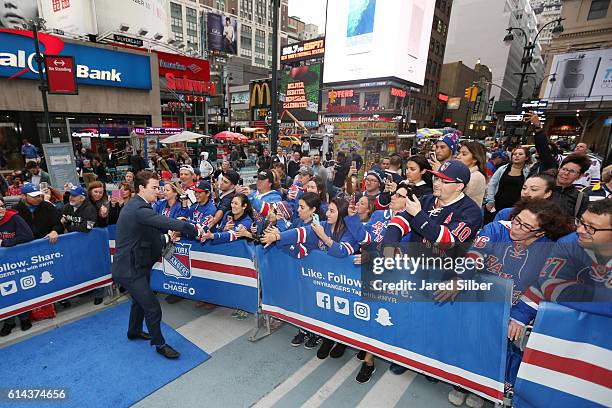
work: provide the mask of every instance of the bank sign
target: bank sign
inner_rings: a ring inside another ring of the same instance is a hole
[[[39,32],[39,41],[42,54],[74,56],[76,66],[77,84],[142,89],[151,89],[150,60],[148,56],[87,46],[78,44],[64,43],[61,38]],[[0,77],[27,79],[38,79],[38,71],[35,56],[34,44],[31,32],[27,31],[0,28]]]

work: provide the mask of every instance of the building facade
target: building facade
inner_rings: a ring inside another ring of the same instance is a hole
[[[612,6],[610,0],[565,0],[560,14],[563,20],[564,32],[551,41],[546,71],[547,75],[555,74],[556,80],[542,87],[540,97],[548,101],[547,114],[547,132],[551,138],[564,140],[571,144],[583,141],[594,151],[605,157],[612,149],[610,126],[612,114],[612,63]]]
[[[473,69],[467,66],[461,61],[443,64],[440,80],[440,87],[442,107],[438,112],[437,122],[442,122],[461,130],[466,136],[483,139],[492,132],[489,114],[491,105],[490,100],[492,73],[487,66],[477,63]],[[466,88],[473,86],[475,83],[478,88],[478,92],[475,101],[469,101],[464,97]]]
[[[207,13],[219,14],[225,17],[235,18],[237,22],[236,40],[237,44],[236,56],[250,60],[250,65],[270,68],[272,60],[272,22],[273,18],[272,1],[262,0],[198,0],[169,0],[168,19],[170,40],[175,40],[176,45],[186,52],[194,52],[198,55],[207,57]],[[288,0],[282,0],[279,12],[279,47],[288,43],[289,20],[288,15]]]
[[[522,72],[521,62],[525,40],[519,31],[514,31],[515,40],[505,43],[503,41],[508,27],[515,27],[520,28],[526,32],[530,40],[534,39],[538,29],[536,16],[528,0],[454,0],[453,5],[453,14],[450,22],[448,39],[444,59],[445,63],[460,61],[479,61],[491,68],[493,85],[492,94],[496,101],[513,99],[516,95],[519,88],[520,76],[514,74]],[[523,95],[530,96],[543,78],[543,63],[539,42],[536,42],[532,61],[529,68],[529,72],[536,73],[523,85]]]
[[[408,119],[411,123],[410,127],[413,132],[417,128],[429,126],[434,126],[434,121],[439,102],[438,97],[440,79],[445,53],[451,12],[454,8],[454,2],[451,0],[437,0],[433,19],[424,84],[420,92],[411,94],[410,101]]]

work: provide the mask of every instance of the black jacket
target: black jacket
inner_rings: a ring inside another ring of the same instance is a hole
[[[573,186],[565,187],[555,186],[553,190],[553,194],[552,198],[553,202],[559,206],[566,215],[580,217],[585,210],[588,204],[588,198],[586,194],[582,194]],[[581,202],[578,207],[578,211],[576,214],[576,205],[579,195],[581,198]]]
[[[131,163],[132,171],[135,173],[146,168],[145,162],[144,158],[138,155],[134,155],[132,156],[131,157]]]
[[[112,266],[112,277],[135,279],[149,274],[152,267],[161,257],[165,239],[161,231],[173,230],[181,232],[184,236],[195,237],[197,233],[196,227],[189,223],[177,220],[157,214],[146,201],[137,195],[123,207],[116,227],[116,250]]]
[[[0,221],[0,240],[2,241],[0,244],[1,247],[11,247],[23,243],[31,241],[34,239],[32,232],[25,221],[18,215],[17,211],[7,209],[4,217]]]
[[[59,235],[65,231],[60,221],[60,213],[54,205],[46,201],[44,201],[35,208],[34,212],[30,211],[27,205],[24,201],[20,201],[14,208],[20,216],[26,222],[33,232],[35,239],[39,239],[44,237],[52,231],[56,231]]]
[[[86,199],[78,208],[75,208],[69,204],[65,205],[63,210],[62,217],[66,220],[64,226],[67,232],[89,232],[96,226],[97,218],[96,208]]]
[[[264,155],[260,156],[257,162],[258,167],[258,171],[262,171],[264,170],[271,169],[272,165],[272,157],[270,156],[262,156]]]

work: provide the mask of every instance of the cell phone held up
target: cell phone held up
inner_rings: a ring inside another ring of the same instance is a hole
[[[318,214],[314,213],[312,216],[312,223],[316,225],[320,225],[320,219]]]

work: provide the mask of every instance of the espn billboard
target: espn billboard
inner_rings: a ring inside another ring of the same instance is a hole
[[[325,66],[323,78],[325,84],[341,83],[369,79],[393,78],[419,86],[423,86],[435,5],[434,0],[335,0],[328,2],[326,25],[325,52],[324,62]]]
[[[325,36],[320,38],[303,41],[282,47],[281,52],[280,61],[283,63],[288,63],[317,58],[322,58],[325,52]]]

